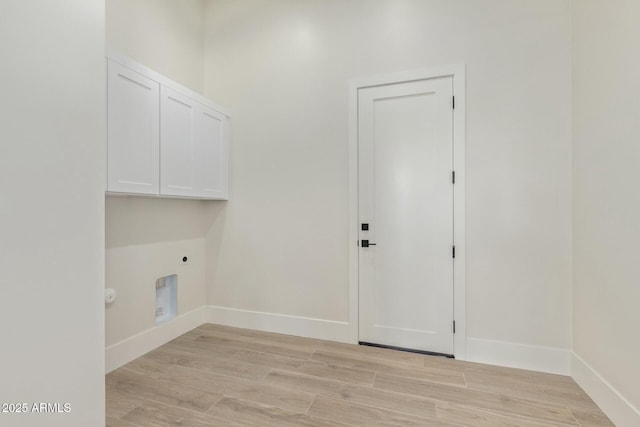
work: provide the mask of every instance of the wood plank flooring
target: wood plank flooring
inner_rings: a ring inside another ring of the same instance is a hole
[[[107,375],[106,379],[107,413],[106,425],[110,427],[221,426],[315,426],[319,427],[372,426],[524,426],[528,427],[573,426],[612,426],[608,419],[570,377],[478,364],[371,347],[358,346],[207,324],[199,327]]]

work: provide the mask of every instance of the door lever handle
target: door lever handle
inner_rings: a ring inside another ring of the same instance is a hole
[[[370,243],[369,240],[361,240],[361,246],[364,247],[374,246],[377,244],[375,243]]]

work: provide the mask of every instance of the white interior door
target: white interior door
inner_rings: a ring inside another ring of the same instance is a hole
[[[448,354],[453,354],[453,195],[452,171],[453,165],[453,81],[451,76],[358,89],[359,219],[360,223],[359,274],[359,341]]]

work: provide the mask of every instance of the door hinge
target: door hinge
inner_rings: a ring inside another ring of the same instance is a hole
[[[456,246],[452,246],[452,256],[454,259],[456,254],[455,247]]]
[[[452,96],[452,109],[455,109],[455,96]]]
[[[457,333],[456,332],[456,322],[454,319],[453,324],[453,334]]]
[[[455,184],[455,178],[456,180],[455,175],[455,171],[452,171],[452,183]]]

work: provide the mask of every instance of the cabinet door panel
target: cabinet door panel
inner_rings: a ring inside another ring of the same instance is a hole
[[[113,61],[108,61],[108,152],[107,191],[149,194],[158,194],[159,174],[159,84]]]
[[[198,155],[196,159],[197,187],[198,196],[210,198],[227,199],[227,148],[227,117],[207,107],[202,106],[199,112],[196,124],[197,146]]]
[[[161,134],[160,139],[161,155],[161,195],[196,196],[194,160],[196,155],[195,122],[198,106],[195,101],[164,86],[161,89]]]

